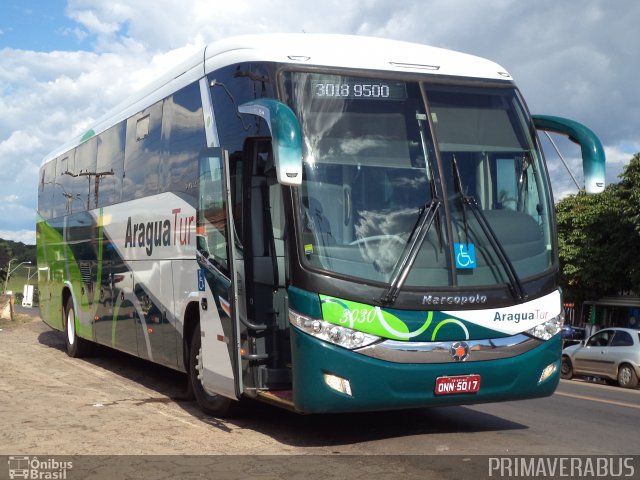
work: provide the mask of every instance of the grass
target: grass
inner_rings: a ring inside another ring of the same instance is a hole
[[[12,273],[7,283],[7,291],[12,291],[13,293],[16,304],[21,304],[24,290],[24,286],[27,282],[28,277],[31,273],[31,277],[28,282],[37,290],[37,274],[34,266],[30,266],[31,268],[28,266],[22,266]],[[0,292],[4,291],[4,282],[0,282]],[[33,306],[37,308],[37,295],[36,295],[33,302]]]
[[[13,291],[16,295],[18,293],[23,294],[24,285],[27,284],[27,277],[29,273],[34,274],[36,267],[32,266],[30,272],[28,266],[23,266],[12,272],[7,285],[7,290]],[[38,275],[33,275],[30,280],[30,284],[37,285],[37,276]],[[0,293],[4,288],[4,283],[3,281],[0,287]]]
[[[15,302],[16,304],[20,304],[24,287],[27,282],[27,278],[29,273],[29,269],[22,266],[12,273],[7,284],[7,290],[13,291]],[[8,329],[17,327],[23,325],[32,321],[34,317],[30,315],[16,313],[14,305],[14,320],[0,319],[0,329]],[[37,275],[35,275],[30,279],[30,283],[37,286]],[[0,284],[0,292],[5,289],[3,280]],[[31,265],[31,274],[33,274],[35,267]]]

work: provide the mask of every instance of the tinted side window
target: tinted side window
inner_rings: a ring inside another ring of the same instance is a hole
[[[95,192],[96,155],[97,149],[97,138],[93,137],[76,148],[75,161],[75,166],[72,175],[73,180],[72,185],[73,190],[70,192],[75,198],[71,206],[72,212],[77,212],[89,209],[95,207],[95,195],[92,193]]]
[[[38,192],[38,212],[41,217],[45,219],[49,219],[53,217],[53,195],[56,177],[56,159],[53,159],[43,166],[40,172],[40,184]]]
[[[117,203],[121,200],[122,190],[122,179],[124,171],[125,131],[126,122],[122,122],[112,127],[99,135],[97,149],[97,172],[96,176],[98,184],[97,193],[97,206],[101,207]]]
[[[213,73],[209,77],[213,105],[218,133],[221,146],[229,152],[231,167],[231,186],[233,201],[233,214],[237,232],[242,237],[243,228],[242,215],[242,152],[245,139],[251,136],[269,136],[270,132],[267,124],[257,116],[239,114],[237,108],[240,104],[260,98],[276,98],[274,82],[275,76],[271,74],[268,64],[252,63],[244,63],[226,67]]]
[[[72,150],[59,157],[57,161],[56,176],[53,195],[54,209],[53,216],[58,217],[72,212],[74,202],[80,202],[82,205],[82,200],[77,196],[74,195],[76,181],[81,179],[75,175],[75,150]]]
[[[633,339],[629,333],[622,331],[616,331],[610,346],[614,347],[633,346]]]
[[[195,203],[198,172],[198,156],[202,148],[206,147],[206,140],[202,107],[199,84],[195,83],[177,92],[165,100],[163,110],[162,133],[163,143],[168,147],[168,155],[160,166],[160,191],[183,192],[193,197]]]
[[[161,136],[162,108],[162,100],[147,109],[131,117],[127,121],[126,143],[124,165],[124,171],[122,201],[130,200],[159,193],[159,169],[163,152],[163,148]]]
[[[270,135],[267,124],[255,115],[238,114],[237,108],[240,104],[260,98],[268,97],[275,98],[274,87],[267,65],[244,63],[226,67],[210,74],[211,92],[216,123],[218,129],[221,146],[230,152],[230,156],[233,158],[234,153],[242,151],[244,140],[249,136]]]

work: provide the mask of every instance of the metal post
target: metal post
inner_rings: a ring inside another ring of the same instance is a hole
[[[14,259],[10,259],[6,270],[7,272],[5,278],[5,283],[3,291],[3,293],[6,293],[8,279],[9,277],[9,273],[11,270],[11,263],[13,260]]]
[[[7,274],[5,279],[4,294],[5,292],[6,294],[8,281],[11,274],[13,272],[18,269],[18,268],[24,264],[28,264],[31,265],[31,262],[29,261],[22,262],[15,267],[14,269],[10,269],[10,264],[13,259],[9,260],[9,265],[7,269]]]

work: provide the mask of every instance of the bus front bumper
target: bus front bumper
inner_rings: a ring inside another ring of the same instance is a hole
[[[374,358],[339,347],[317,339],[292,327],[293,398],[296,409],[302,413],[330,413],[385,410],[434,406],[461,405],[542,397],[552,395],[559,383],[559,369],[561,346],[561,337],[557,335],[535,348],[515,357],[475,362],[460,362],[440,364],[395,363]],[[435,387],[438,376],[480,375],[480,389],[474,393],[446,394],[435,395]],[[542,372],[551,365],[555,365],[555,371],[541,382]]]

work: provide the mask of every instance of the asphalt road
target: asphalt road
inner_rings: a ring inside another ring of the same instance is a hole
[[[556,393],[550,398],[463,407],[428,408],[415,410],[341,415],[302,416],[259,403],[248,403],[242,416],[224,420],[204,416],[195,403],[180,398],[186,381],[184,375],[105,348],[98,356],[86,359],[72,359],[65,356],[63,336],[37,320],[20,326],[4,326],[0,334],[0,455],[45,453],[61,455],[86,454],[118,455],[137,454],[229,454],[412,455],[437,454],[460,455],[634,455],[639,453],[640,390],[629,390],[582,381],[562,381]]]

